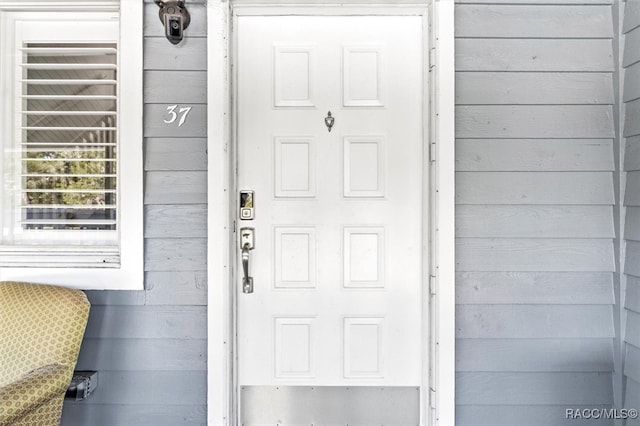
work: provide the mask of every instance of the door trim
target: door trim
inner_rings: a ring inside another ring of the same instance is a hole
[[[234,217],[235,165],[233,151],[232,76],[231,69],[233,16],[298,14],[313,15],[407,15],[419,13],[425,16],[429,45],[424,59],[430,62],[425,69],[425,90],[423,97],[429,132],[425,137],[425,154],[431,158],[424,163],[425,192],[423,196],[429,215],[424,223],[426,254],[423,280],[425,291],[423,313],[430,313],[423,318],[423,329],[431,331],[424,339],[423,389],[428,389],[421,401],[421,425],[454,425],[455,357],[454,277],[455,272],[454,209],[454,37],[454,0],[403,1],[393,5],[362,0],[328,0],[319,5],[309,1],[273,0],[211,0],[207,2],[208,24],[208,252],[208,425],[235,426],[236,395],[234,365],[234,286],[232,273],[235,242]]]

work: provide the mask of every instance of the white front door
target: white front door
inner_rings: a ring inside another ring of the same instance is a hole
[[[238,237],[237,292],[237,349],[238,385],[242,388],[329,387],[333,389],[397,387],[419,388],[422,383],[422,301],[422,261],[427,241],[423,241],[423,212],[428,211],[423,194],[423,139],[425,122],[423,104],[423,19],[419,16],[243,16],[237,18],[236,90],[237,190],[253,192],[253,219],[245,220],[237,210],[238,235],[247,227],[255,229],[255,248],[249,251],[248,273],[253,279],[253,293],[243,293],[243,268]]]

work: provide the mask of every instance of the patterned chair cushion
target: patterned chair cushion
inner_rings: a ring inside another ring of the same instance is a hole
[[[54,425],[59,424],[65,391],[72,377],[87,322],[90,304],[82,291],[53,286],[11,282],[0,282],[0,426],[17,425]]]

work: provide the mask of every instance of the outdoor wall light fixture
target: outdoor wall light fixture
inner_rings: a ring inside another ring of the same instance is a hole
[[[178,44],[183,39],[184,31],[188,26],[190,22],[190,15],[183,0],[154,0],[160,9],[159,13],[159,17],[164,26],[166,38],[174,45]]]

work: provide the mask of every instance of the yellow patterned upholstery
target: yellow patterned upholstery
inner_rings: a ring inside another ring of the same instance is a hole
[[[0,426],[18,425],[41,426],[59,425],[65,392],[71,380],[87,323],[90,305],[83,291],[61,287],[12,282],[0,282]]]

